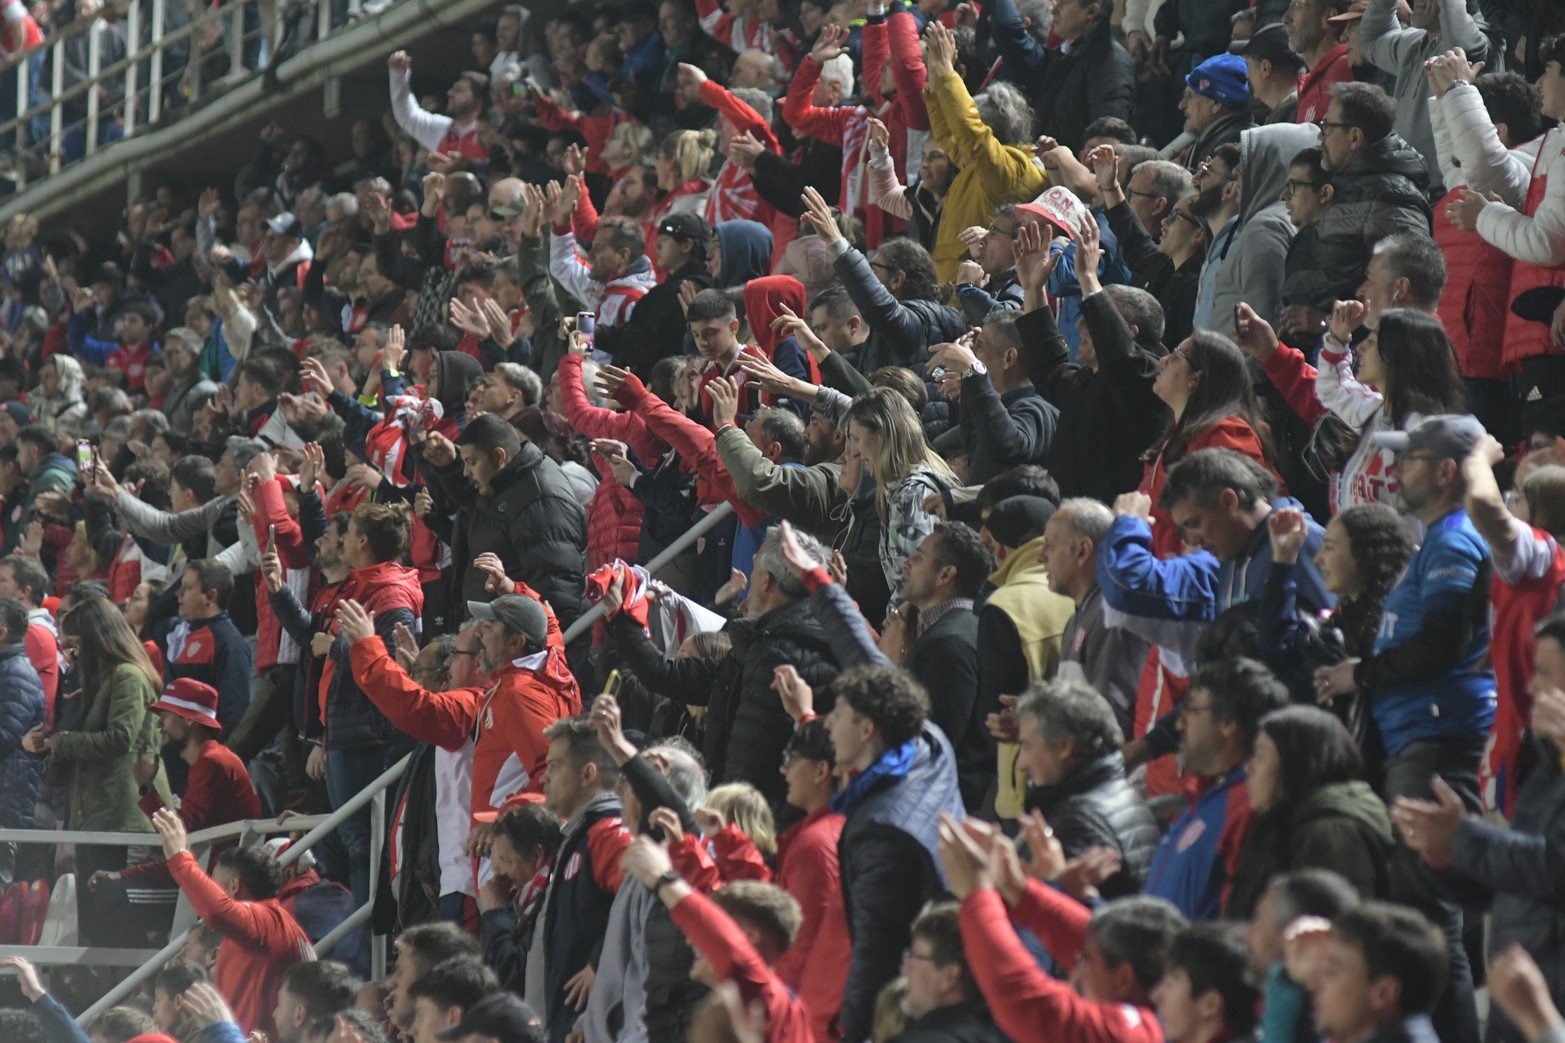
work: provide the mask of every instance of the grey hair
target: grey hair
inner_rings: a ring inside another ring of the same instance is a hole
[[[1101,501],[1088,497],[1076,497],[1063,500],[1056,512],[1056,517],[1078,537],[1090,540],[1096,545],[1100,545],[1114,522],[1113,512]]]
[[[496,365],[491,372],[508,386],[522,393],[522,404],[527,407],[538,406],[542,399],[542,382],[536,372],[517,363],[503,362]]]
[[[829,60],[822,65],[820,75],[821,81],[841,83],[842,95],[845,99],[853,92],[855,81],[852,60],[845,52]]]
[[[1182,166],[1169,160],[1157,159],[1146,161],[1136,165],[1132,172],[1132,177],[1136,172],[1147,171],[1151,176],[1149,190],[1154,194],[1168,200],[1170,208],[1179,200],[1192,193],[1195,189],[1193,178],[1189,171]]]
[[[584,389],[591,404],[600,407],[606,407],[607,399],[598,389],[596,379],[599,367],[598,363],[588,357],[581,364],[581,377]]]
[[[225,451],[231,454],[233,458],[233,465],[236,470],[241,471],[254,459],[267,449],[266,445],[258,440],[239,436],[230,436],[225,443]]]
[[[735,88],[730,93],[756,111],[764,123],[770,124],[772,120],[774,104],[772,98],[763,91],[757,88]]]
[[[1041,42],[1047,39],[1052,28],[1053,8],[1049,0],[1019,0],[1016,4],[1017,15],[1025,21],[1031,21],[1026,31]]]
[[[341,192],[330,197],[327,201],[328,208],[337,207],[345,218],[351,218],[356,216],[358,211],[358,201],[356,195],[350,192]]]
[[[972,100],[980,117],[991,129],[996,137],[1002,144],[1017,145],[1029,145],[1032,139],[1034,116],[1032,109],[1019,89],[1006,81],[994,82]]]
[[[774,81],[783,81],[786,76],[786,71],[780,59],[775,55],[758,48],[753,48],[740,53],[740,57],[750,54],[758,55],[765,64]],[[822,79],[828,79],[824,70],[832,63],[828,63],[823,68],[821,75]],[[850,61],[850,78],[849,82],[851,85],[851,58]]]
[[[451,657],[455,649],[455,635],[449,634],[441,634],[433,638],[427,647],[434,646],[437,650],[437,662],[436,671],[431,680],[436,682],[441,689],[450,683],[451,673]]]
[[[793,572],[783,555],[781,545],[782,532],[779,526],[769,531],[754,556],[752,571],[759,569],[772,576],[783,594],[793,599],[801,599],[807,595],[808,591],[804,584]],[[830,559],[830,554],[817,538],[795,528],[794,535],[806,555],[822,565]]]
[[[170,340],[178,340],[185,344],[190,350],[197,352],[201,351],[204,345],[202,337],[189,326],[178,326],[166,331],[163,342],[165,349]]]
[[[669,767],[665,776],[671,787],[689,807],[700,807],[707,801],[708,781],[701,756],[688,740],[680,736],[674,736],[651,743],[646,749],[660,751],[667,761]]]
[[[1090,685],[1083,682],[1055,680],[1034,683],[1026,690],[1016,708],[1018,715],[1027,717],[1037,725],[1045,741],[1053,745],[1069,739],[1075,744],[1077,757],[1083,760],[1093,760],[1120,749],[1124,741],[1122,731],[1106,698]]]
[[[160,410],[151,408],[143,408],[132,413],[130,417],[133,429],[139,428],[149,440],[154,435],[168,431],[170,426],[168,416]]]

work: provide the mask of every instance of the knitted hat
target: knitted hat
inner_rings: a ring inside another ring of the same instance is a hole
[[[1251,94],[1244,60],[1236,55],[1224,53],[1211,57],[1194,69],[1186,78],[1186,83],[1191,91],[1229,108],[1239,109],[1249,104]]]
[[[1002,546],[1015,549],[1040,536],[1056,509],[1056,505],[1045,498],[1034,496],[1015,496],[1003,501],[994,507],[985,524],[992,538]]]

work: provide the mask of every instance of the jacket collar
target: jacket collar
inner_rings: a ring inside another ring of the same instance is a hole
[[[1046,568],[1039,559],[1044,537],[1040,536],[1015,549],[1007,556],[1006,561],[990,575],[990,580],[998,588],[1032,573],[1046,574]]]

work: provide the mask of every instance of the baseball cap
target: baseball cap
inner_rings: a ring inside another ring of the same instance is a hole
[[[29,407],[24,403],[18,400],[8,400],[0,406],[18,426],[23,427],[33,424],[33,417]]]
[[[675,213],[665,218],[658,224],[657,234],[666,235],[681,241],[693,243],[703,247],[707,246],[710,240],[710,229],[700,217],[692,213]]]
[[[498,217],[507,218],[521,214],[525,208],[525,198],[519,187],[508,199],[493,208],[493,214]]]
[[[487,603],[474,601],[466,602],[472,618],[482,621],[499,621],[512,631],[526,636],[532,646],[542,647],[547,639],[548,630],[547,615],[542,605],[534,599],[519,595],[506,595]]]
[[[1268,61],[1277,66],[1300,69],[1305,65],[1304,59],[1289,47],[1286,28],[1279,23],[1273,23],[1258,29],[1249,40],[1231,42],[1228,53],[1244,58],[1252,57],[1259,61]]]
[[[267,228],[275,234],[283,235],[302,236],[302,228],[297,218],[292,212],[285,211],[266,221]]]
[[[188,677],[174,679],[165,687],[162,696],[149,708],[154,711],[167,711],[196,724],[221,731],[217,710],[219,693],[213,686]]]
[[[1250,89],[1243,59],[1233,54],[1218,54],[1201,63],[1186,78],[1186,84],[1192,92],[1230,108],[1240,108],[1250,102]]]
[[[466,1010],[457,1025],[440,1030],[435,1038],[444,1041],[459,1040],[469,1034],[494,1037],[502,1043],[544,1043],[545,1035],[538,1018],[527,1004],[512,994],[503,992],[486,997]]]
[[[1041,218],[1056,227],[1074,241],[1083,221],[1091,219],[1089,210],[1074,193],[1062,186],[1054,186],[1047,189],[1030,203],[1019,204],[1014,208],[1017,213]]]
[[[1411,451],[1423,451],[1442,459],[1462,460],[1471,452],[1473,446],[1487,431],[1473,415],[1461,414],[1440,414],[1425,418],[1406,431],[1377,432],[1374,436],[1377,444],[1396,453]]]

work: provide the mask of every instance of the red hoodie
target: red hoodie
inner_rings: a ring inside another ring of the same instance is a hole
[[[351,571],[335,593],[336,601],[353,599],[374,616],[399,609],[409,609],[416,619],[422,615],[424,598],[418,571],[393,562],[384,562],[365,568]],[[335,675],[336,664],[329,656],[323,666],[318,691],[319,706],[323,721],[327,719],[327,703]],[[334,618],[327,628],[334,636],[337,632],[337,625]]]
[[[291,965],[315,956],[308,936],[275,898],[259,901],[244,901],[231,897],[204,872],[189,851],[181,851],[168,860],[167,867],[201,919],[223,936],[213,975],[214,985],[228,1002],[243,1032],[259,1031],[270,1036],[275,1033],[273,1017],[283,972]]]

